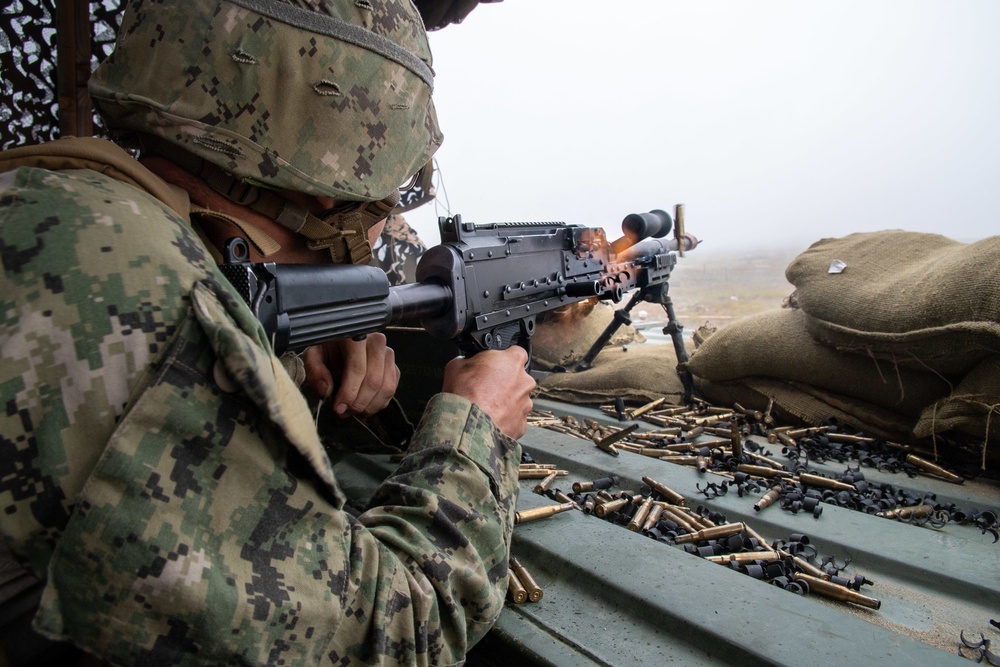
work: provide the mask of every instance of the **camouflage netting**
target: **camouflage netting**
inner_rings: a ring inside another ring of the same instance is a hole
[[[785,414],[811,424],[835,418],[879,436],[936,439],[946,435],[971,443],[978,465],[998,459],[995,444],[1000,436],[1000,294],[1000,236],[965,245],[938,235],[888,230],[819,241],[791,262],[785,275],[797,289],[792,300],[801,310],[772,311],[740,320],[708,338],[692,356],[688,368],[699,380],[699,390],[711,401],[763,409],[771,397]],[[831,264],[838,260],[846,266],[840,273],[830,273]]]

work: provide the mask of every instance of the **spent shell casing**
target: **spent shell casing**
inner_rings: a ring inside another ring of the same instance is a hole
[[[931,462],[912,454],[908,454],[905,460],[915,466],[925,471],[941,477],[949,481],[960,484],[964,482],[962,477],[947,470]]]
[[[706,560],[717,563],[729,563],[731,562],[744,563],[756,561],[773,561],[780,560],[782,557],[780,553],[773,551],[754,551],[750,552],[742,552],[705,557]]]
[[[543,494],[557,477],[558,475],[558,471],[552,472],[538,483],[534,488],[534,492],[537,494]]]
[[[541,600],[543,596],[543,590],[536,582],[527,570],[517,559],[512,557],[510,560],[511,571],[516,575],[527,595],[527,599],[532,602],[537,602]]]
[[[603,518],[612,513],[621,509],[630,503],[632,499],[626,498],[619,498],[611,501],[598,504],[595,508],[594,513],[596,516]]]
[[[834,490],[853,491],[857,491],[856,486],[817,475],[806,473],[800,473],[798,477],[799,481],[804,485],[811,486],[815,486]]]
[[[508,595],[515,604],[520,604],[525,602],[528,598],[528,593],[524,586],[512,568],[508,572]]]
[[[785,477],[789,478],[794,475],[790,471],[779,470],[766,466],[760,466],[748,464],[739,464],[737,467],[737,472],[744,472],[751,475],[768,478]]]
[[[683,506],[687,506],[687,501],[682,495],[657,481],[647,476],[642,476],[641,479],[646,484],[654,491],[664,498],[668,503],[676,505]]]
[[[640,506],[627,525],[626,528],[633,532],[639,532],[643,526],[652,506],[653,500],[652,496],[648,496]]]
[[[725,524],[709,528],[702,529],[695,532],[676,537],[674,541],[678,544],[721,538],[736,534],[745,530],[745,525],[741,522],[737,523]]]
[[[575,508],[574,502],[564,502],[557,505],[547,505],[519,511],[515,511],[515,525],[518,525],[551,517],[552,516]]]
[[[792,577],[796,580],[804,581],[809,585],[810,591],[833,599],[849,602],[877,610],[881,605],[880,600],[862,594],[824,579],[801,573],[795,573]]]
[[[877,513],[877,516],[893,519],[906,519],[921,518],[929,516],[934,513],[935,509],[933,505],[921,505],[917,506],[913,506],[898,508]]]
[[[757,503],[753,505],[754,510],[758,512],[774,503],[780,496],[781,486],[773,486],[768,492],[763,495]]]

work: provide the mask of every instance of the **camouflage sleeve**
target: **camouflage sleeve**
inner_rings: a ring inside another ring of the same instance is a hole
[[[433,399],[409,455],[359,519],[345,512],[304,399],[261,339],[260,327],[215,271],[190,229],[132,190],[93,174],[37,173],[37,188],[26,182],[0,200],[4,275],[0,340],[6,357],[0,373],[0,397],[9,408],[0,418],[0,531],[16,555],[47,581],[34,628],[53,639],[69,640],[114,664],[456,664],[497,617],[502,605],[519,455],[516,443],[501,436],[480,409],[453,395]]]
[[[447,652],[433,656],[436,662],[461,661],[466,649],[480,639],[497,619],[505,594],[520,450],[517,443],[499,432],[481,408],[453,394],[439,394],[430,400],[407,455],[395,473],[382,484],[359,519],[384,548],[406,556],[393,565],[391,576],[409,589],[409,601],[398,591],[386,601],[390,607],[412,603],[415,618],[427,618],[427,645],[437,644]],[[410,614],[386,624],[386,630],[405,637]]]

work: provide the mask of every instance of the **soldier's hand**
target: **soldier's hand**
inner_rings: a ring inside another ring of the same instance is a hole
[[[310,347],[303,354],[307,385],[321,397],[328,398],[338,386],[332,401],[332,407],[336,414],[345,417],[352,414],[361,415],[371,415],[385,408],[393,397],[398,386],[400,372],[395,363],[393,350],[387,346],[385,336],[380,333],[374,333],[359,341],[344,339]]]
[[[488,350],[467,358],[458,357],[446,365],[442,391],[460,395],[475,403],[488,414],[503,433],[515,439],[524,435],[527,427],[527,416],[532,408],[531,394],[536,384],[534,380],[524,369],[528,359],[527,352],[518,345],[502,351]]]

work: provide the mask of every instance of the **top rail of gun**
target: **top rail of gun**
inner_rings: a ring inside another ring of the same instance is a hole
[[[488,231],[496,229],[523,228],[566,227],[573,226],[565,222],[557,221],[525,221],[521,222],[515,221],[500,221],[502,222],[479,223],[472,223],[472,229]]]

